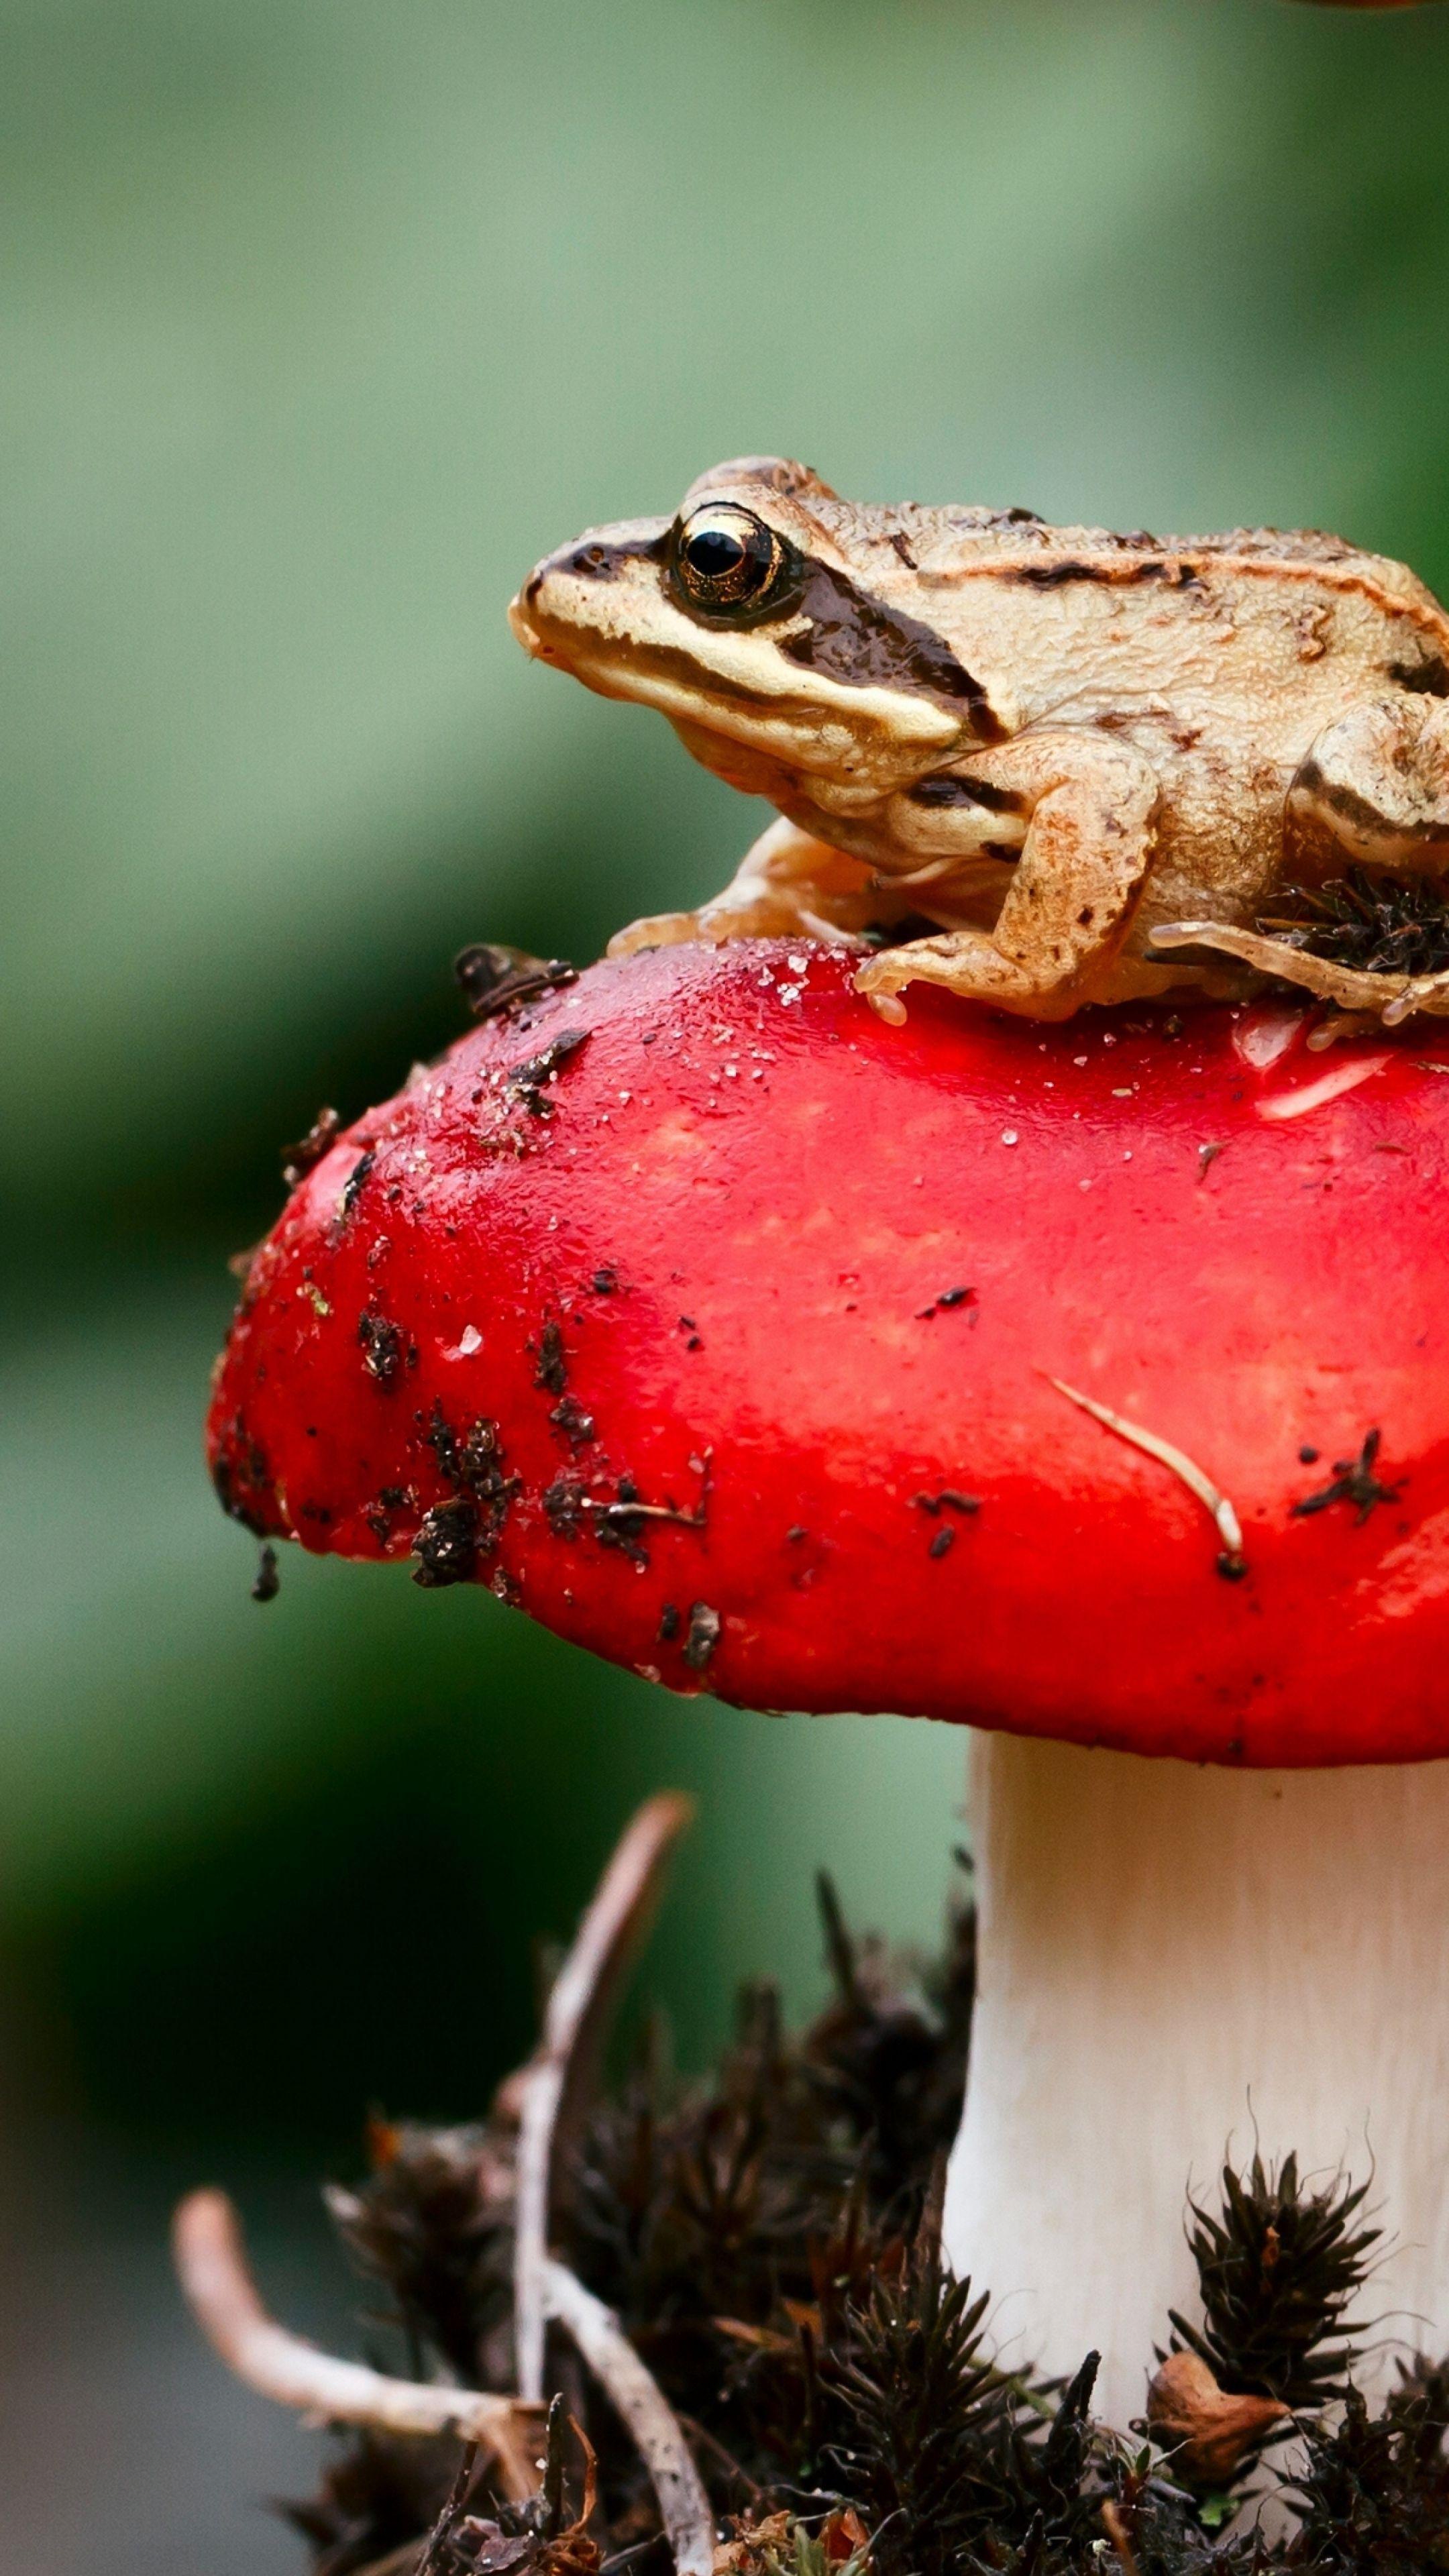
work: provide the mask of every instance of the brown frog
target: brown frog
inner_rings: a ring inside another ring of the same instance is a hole
[[[1027,510],[853,505],[797,463],[754,457],[718,465],[691,487],[677,515],[595,529],[538,565],[509,611],[519,641],[603,694],[657,706],[708,769],[780,810],[729,886],[699,910],[640,921],[613,940],[611,954],[674,941],[785,934],[860,944],[859,986],[889,1018],[904,1017],[899,990],[916,979],[1041,1020],[1187,985],[1219,996],[1250,990],[1265,972],[1392,1023],[1418,1010],[1449,1014],[1449,973],[1380,973],[1308,953],[1258,924],[1286,885],[1315,887],[1356,868],[1413,877],[1449,871],[1449,616],[1408,569],[1319,533],[1251,530],[1169,539],[1049,526]]]

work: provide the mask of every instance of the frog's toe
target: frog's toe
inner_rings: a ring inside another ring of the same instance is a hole
[[[852,981],[880,1016],[897,1025],[906,1014],[897,997],[906,985],[918,981],[932,984],[960,997],[1033,1019],[1056,1021],[1071,1017],[1083,997],[1073,982],[1040,977],[1027,966],[1002,954],[986,935],[972,930],[907,942],[878,953],[858,969]]]
[[[1299,952],[1284,950],[1282,941],[1213,919],[1156,924],[1148,931],[1148,941],[1153,948],[1172,949],[1188,946],[1209,947],[1268,973],[1281,973],[1293,971],[1282,962],[1285,956],[1298,961]],[[1305,962],[1314,965],[1324,962],[1310,959]]]
[[[714,941],[720,934],[702,926],[699,915],[691,911],[642,917],[614,934],[608,942],[606,953],[609,958],[626,957],[644,950],[703,939]]]
[[[1430,1016],[1449,1016],[1449,972],[1404,979],[1404,989],[1383,1008],[1382,1017],[1386,1025],[1395,1026],[1419,1012]]]

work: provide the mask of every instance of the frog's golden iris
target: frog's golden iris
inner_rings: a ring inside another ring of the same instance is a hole
[[[753,512],[728,502],[703,505],[688,514],[677,525],[671,550],[671,573],[682,603],[694,614],[735,624],[767,612],[777,614],[792,583],[793,556],[775,530]]]

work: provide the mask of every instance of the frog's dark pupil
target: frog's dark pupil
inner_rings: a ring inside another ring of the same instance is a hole
[[[741,539],[723,529],[705,529],[689,539],[685,551],[692,570],[702,579],[721,580],[738,571],[744,563],[747,549]]]
[[[682,605],[705,623],[747,623],[769,612],[778,602],[791,559],[767,524],[740,505],[708,502],[679,526],[673,537],[672,583]]]

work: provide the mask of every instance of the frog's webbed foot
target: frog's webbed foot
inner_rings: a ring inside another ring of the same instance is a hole
[[[994,1004],[997,1008],[1046,1021],[1070,1018],[1083,998],[1071,983],[1045,984],[1036,972],[1003,956],[991,935],[972,929],[909,942],[883,951],[859,969],[853,981],[881,1016],[893,1024],[904,1024],[908,1013],[897,995],[910,982],[931,982],[963,997]]]
[[[743,938],[804,937],[844,945],[863,944],[863,933],[882,912],[882,896],[874,887],[868,866],[782,820],[773,824],[747,852],[732,883],[697,910],[643,918],[610,939],[609,956],[629,955],[645,948],[694,941],[717,944]]]
[[[1371,1012],[1393,1027],[1417,1012],[1449,1017],[1449,971],[1417,976],[1352,968],[1288,944],[1283,938],[1209,921],[1158,925],[1148,934],[1154,947],[1205,946],[1236,958],[1261,972],[1289,982],[1350,1012]]]
[[[1112,975],[1151,863],[1159,782],[1146,762],[1130,747],[1082,730],[1046,729],[1021,735],[964,765],[974,779],[1008,794],[1029,817],[1021,854],[992,932],[966,929],[884,950],[859,970],[855,983],[889,1019],[905,1017],[896,994],[913,979],[927,981],[1024,1016],[1060,1021],[1089,999],[1110,998]]]

